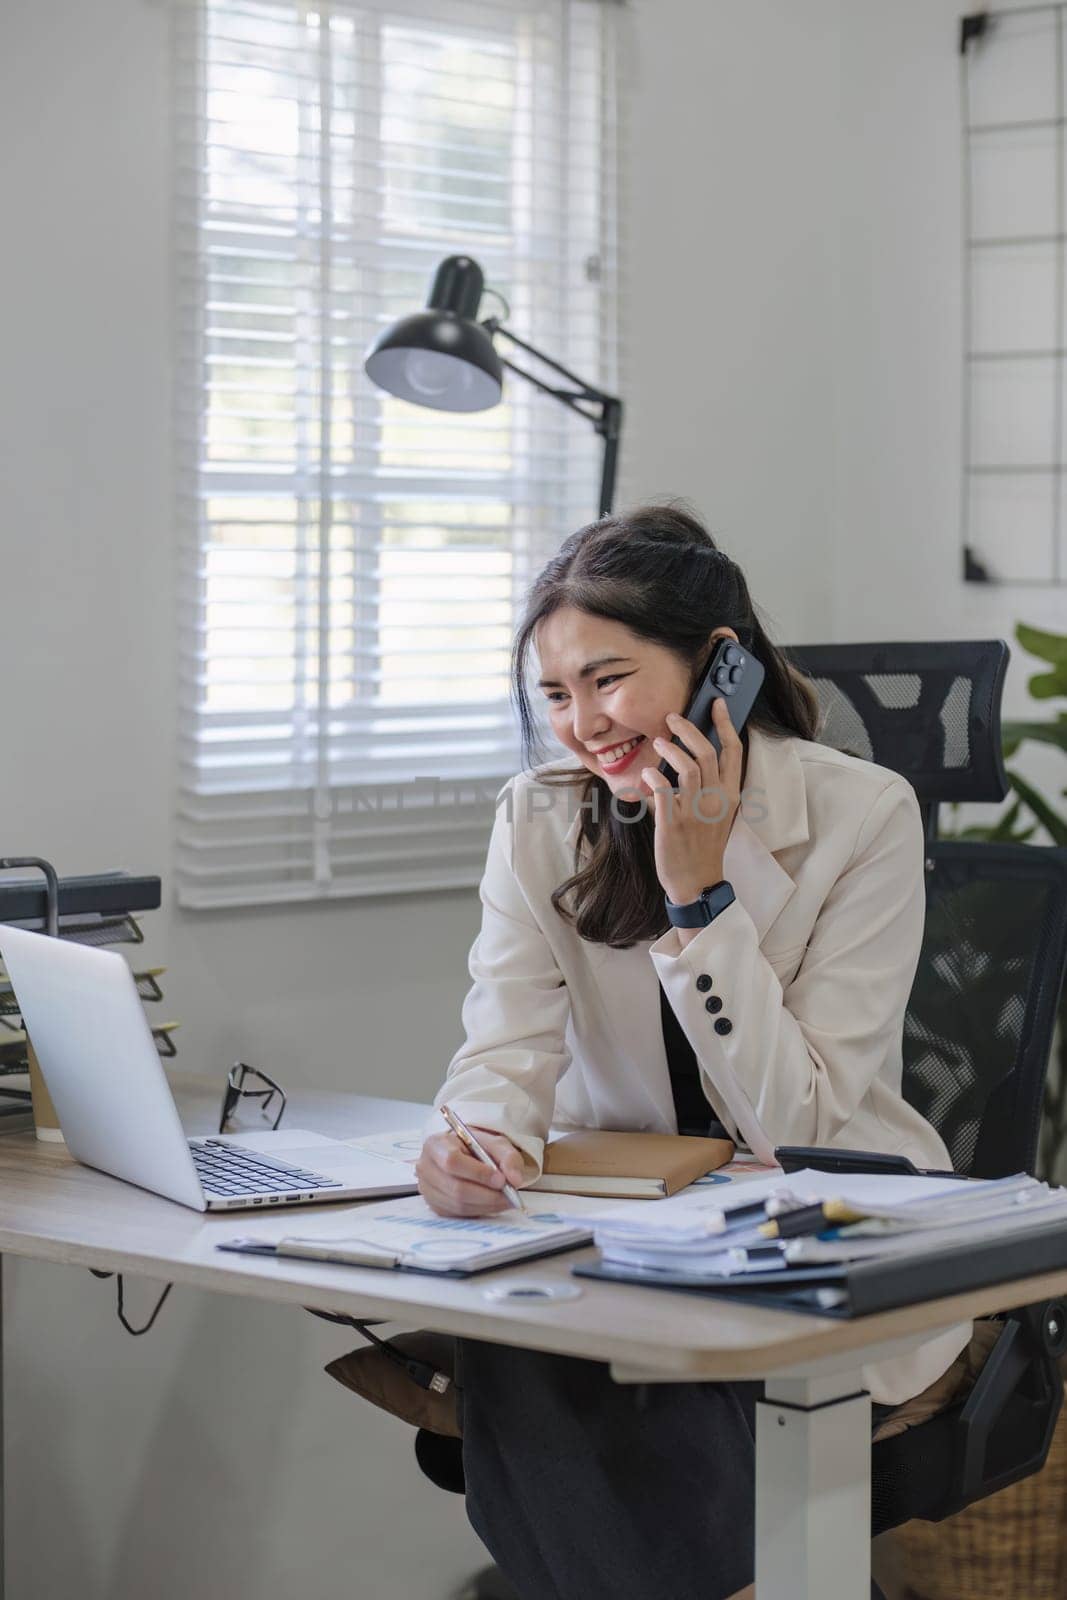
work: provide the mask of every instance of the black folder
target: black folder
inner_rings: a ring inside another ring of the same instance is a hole
[[[995,1284],[1067,1268],[1067,1225],[1057,1222],[992,1240],[969,1242],[965,1247],[909,1252],[886,1257],[703,1279],[659,1270],[600,1262],[573,1266],[573,1275],[738,1300],[750,1304],[843,1319],[862,1317]]]

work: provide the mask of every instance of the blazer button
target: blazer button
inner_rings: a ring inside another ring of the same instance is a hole
[[[721,1035],[726,1035],[732,1031],[732,1022],[727,1017],[721,1017],[716,1020],[714,1025],[715,1031]]]
[[[699,992],[705,992],[712,988],[712,980],[710,976],[706,974],[700,974],[696,980],[696,986]]]
[[[704,1001],[706,1010],[713,1014],[721,1010],[723,1002],[718,996],[712,996]]]

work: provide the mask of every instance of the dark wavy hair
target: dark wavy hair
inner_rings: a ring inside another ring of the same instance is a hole
[[[673,651],[690,671],[690,694],[709,658],[709,636],[716,627],[730,626],[763,665],[767,674],[747,723],[773,736],[815,737],[818,708],[813,688],[770,640],[755,610],[743,574],[692,514],[676,504],[648,505],[623,514],[603,517],[570,535],[533,584],[512,650],[512,694],[520,720],[524,766],[535,766],[542,747],[526,684],[527,661],[538,624],[565,605],[624,624],[632,633]],[[583,939],[621,949],[660,935],[669,927],[654,862],[654,817],[639,801],[611,803],[611,789],[604,779],[582,767],[556,767],[538,773],[542,783],[581,788],[581,823],[575,846],[575,872],[552,893],[552,903]],[[583,845],[589,847],[589,861],[578,869]]]

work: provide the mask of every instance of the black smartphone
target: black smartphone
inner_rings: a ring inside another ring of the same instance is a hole
[[[887,1175],[918,1175],[966,1179],[966,1174],[940,1169],[919,1169],[906,1156],[829,1147],[811,1147],[777,1146],[774,1151],[775,1157],[786,1173],[809,1169],[835,1174],[852,1174],[867,1173]]]
[[[727,700],[731,721],[737,732],[741,730],[757,697],[765,676],[764,667],[748,650],[728,639],[723,639],[717,646],[690,701],[684,716],[706,734],[717,753],[721,753],[721,744],[712,725],[712,706],[715,699],[721,697]],[[659,771],[677,788],[678,774],[665,758],[659,765]],[[671,742],[685,748],[683,740],[674,734]]]

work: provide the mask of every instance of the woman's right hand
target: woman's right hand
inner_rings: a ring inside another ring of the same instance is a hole
[[[474,1127],[475,1137],[499,1165],[500,1171],[492,1169],[470,1153],[456,1134],[450,1131],[431,1135],[425,1140],[415,1170],[421,1194],[434,1211],[442,1215],[468,1217],[494,1214],[511,1209],[511,1204],[501,1192],[506,1181],[516,1186],[522,1182],[524,1171],[522,1155],[506,1136]]]

